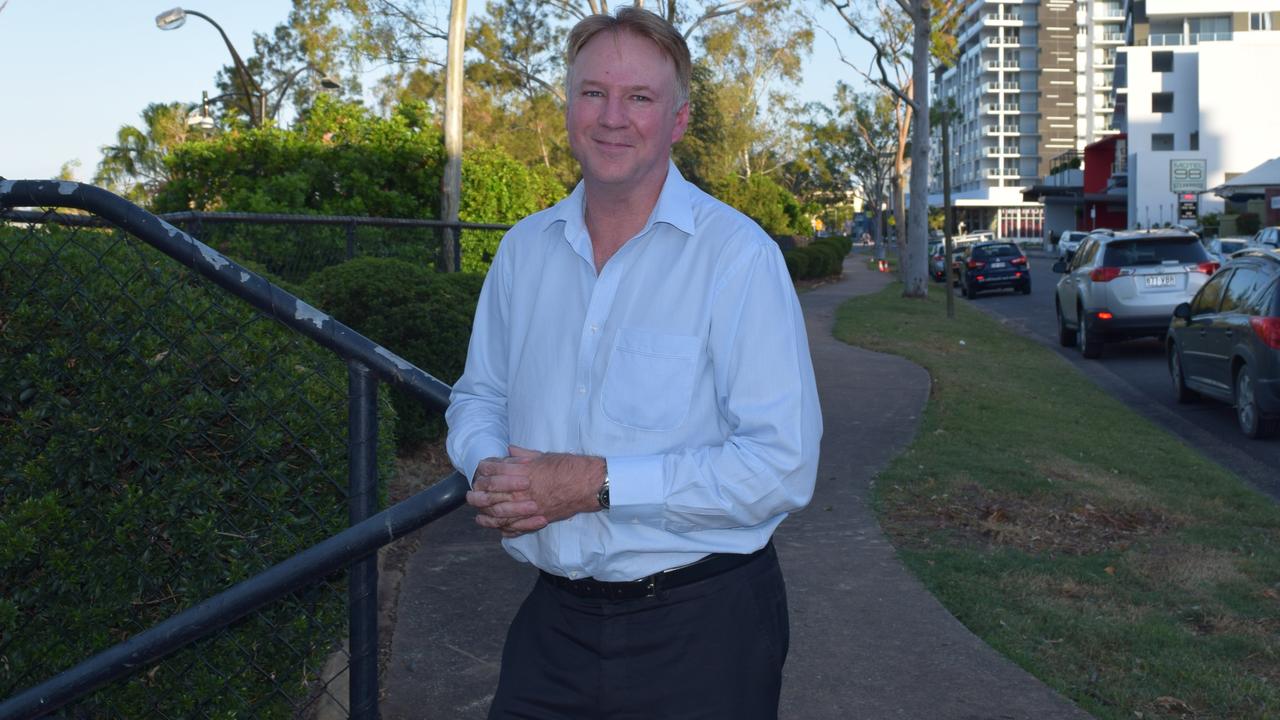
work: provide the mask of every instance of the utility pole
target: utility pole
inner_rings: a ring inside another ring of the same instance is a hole
[[[440,215],[442,220],[457,224],[459,217],[462,151],[462,123],[463,57],[465,46],[465,30],[466,0],[452,0],[447,47],[446,88],[444,131],[446,161],[441,181]],[[445,272],[454,272],[461,268],[457,251],[460,245],[460,230],[455,227],[446,227],[442,234],[442,258]]]

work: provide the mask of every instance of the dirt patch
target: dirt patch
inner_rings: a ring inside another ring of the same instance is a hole
[[[909,544],[931,544],[942,530],[956,544],[988,544],[1019,549],[1029,553],[1051,552],[1079,555],[1126,549],[1135,539],[1165,532],[1176,524],[1168,515],[1145,507],[1100,507],[1085,500],[1036,498],[1033,502],[1020,497],[1000,496],[976,484],[969,483],[952,493],[933,496],[911,504],[889,508],[886,524],[894,534]]]

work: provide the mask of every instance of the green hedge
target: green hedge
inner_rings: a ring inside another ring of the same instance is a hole
[[[363,106],[320,98],[294,130],[267,128],[229,132],[210,140],[187,142],[175,148],[166,160],[171,179],[157,194],[154,208],[159,212],[188,210],[438,219],[440,184],[445,160],[441,134],[420,103],[402,103],[390,117],[382,118]],[[510,224],[563,198],[567,192],[546,166],[528,168],[497,148],[468,148],[463,159],[459,218],[466,222]],[[339,227],[244,225],[208,227],[209,243],[235,259],[253,259],[294,281],[304,281],[312,271],[346,260],[346,228]],[[435,231],[360,228],[357,255],[396,256],[432,265],[438,256],[439,240]],[[462,270],[484,273],[503,233],[491,231],[462,232]]]
[[[346,371],[342,362],[196,277],[152,249],[101,231],[0,229],[0,303],[5,351],[0,357],[0,698],[39,682],[346,527]],[[144,717],[159,709],[168,717],[291,717],[324,659],[346,633],[343,579],[339,577],[295,595],[75,706],[74,717]],[[390,474],[395,416],[384,401],[379,456],[382,477]]]
[[[852,250],[852,239],[845,237],[822,237],[814,240],[807,245],[788,250],[783,253],[787,267],[793,281],[800,280],[820,279],[840,275],[844,257]]]
[[[473,318],[484,276],[471,273],[437,274],[417,264],[390,258],[359,258],[328,268],[312,276],[306,291],[311,302],[442,381],[452,384],[463,372]],[[402,450],[440,435],[444,425],[438,414],[428,411],[419,400],[406,393],[393,390],[392,397],[400,421],[397,427],[397,443]]]

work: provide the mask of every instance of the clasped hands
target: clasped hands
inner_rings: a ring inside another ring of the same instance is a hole
[[[511,538],[542,529],[550,523],[565,519],[581,512],[590,512],[600,509],[596,497],[604,478],[605,466],[603,458],[563,453],[542,453],[512,445],[508,448],[510,455],[504,458],[488,458],[479,463],[466,499],[478,512],[476,521],[480,526],[499,530],[504,537]]]

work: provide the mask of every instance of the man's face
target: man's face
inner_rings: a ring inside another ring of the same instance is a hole
[[[671,145],[682,137],[688,122],[688,104],[676,107],[676,82],[674,64],[652,41],[630,33],[605,31],[597,34],[580,50],[573,65],[566,118],[569,141],[575,157],[581,164],[584,180],[589,185],[627,189],[652,183],[660,186],[665,176]]]

